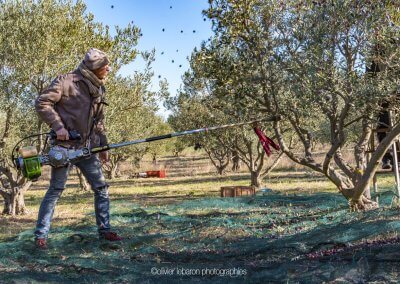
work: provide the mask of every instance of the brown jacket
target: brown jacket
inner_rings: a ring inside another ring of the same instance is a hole
[[[81,135],[81,141],[57,141],[57,144],[69,147],[79,147],[85,144],[90,131],[91,126],[93,123],[93,117],[97,114],[96,124],[93,128],[91,138],[91,147],[102,145],[107,145],[107,141],[104,124],[104,107],[100,107],[104,102],[104,96],[95,98],[90,95],[88,85],[83,81],[83,77],[79,70],[76,70],[71,73],[59,76],[53,81],[49,87],[38,96],[35,102],[35,108],[40,118],[54,130],[57,131],[63,127],[68,130],[77,130]]]

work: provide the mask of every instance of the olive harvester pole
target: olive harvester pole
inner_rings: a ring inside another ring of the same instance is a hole
[[[12,152],[12,160],[16,168],[22,172],[23,176],[30,180],[36,181],[41,175],[41,169],[42,165],[49,165],[56,168],[60,167],[64,167],[70,164],[89,157],[94,154],[105,151],[137,144],[161,140],[181,136],[227,128],[246,125],[253,124],[253,128],[261,143],[267,155],[270,156],[271,154],[270,146],[277,150],[280,150],[279,145],[275,144],[272,140],[265,135],[258,126],[258,123],[264,121],[276,121],[280,119],[279,115],[266,118],[245,122],[228,124],[219,126],[208,127],[178,132],[141,139],[102,146],[92,148],[84,147],[77,149],[70,149],[57,145],[51,145],[48,153],[38,153],[36,146],[29,146],[19,147],[19,144],[26,139],[42,135],[47,135],[46,141],[50,136],[55,142],[56,136],[54,131],[47,133],[36,134],[25,137],[16,144]],[[81,140],[80,134],[72,130],[69,135],[75,140]],[[15,155],[18,150],[19,156]]]
[[[245,125],[252,124],[264,121],[276,121],[280,119],[277,117],[267,117],[269,118],[260,119],[246,122],[229,124],[217,126],[201,128],[192,130],[188,130],[180,132],[178,132],[157,136],[147,138],[124,142],[120,143],[105,145],[106,146],[96,147],[91,149],[91,153],[96,153],[106,151],[112,149],[143,143],[172,138],[175,137],[205,132],[233,127],[241,126]]]

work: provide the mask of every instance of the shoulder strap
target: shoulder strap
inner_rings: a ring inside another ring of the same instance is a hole
[[[100,114],[103,109],[104,105],[108,105],[105,101],[105,90],[103,89],[103,94],[101,95],[100,102],[98,103],[99,105],[94,115],[93,116],[92,123],[90,128],[89,133],[87,137],[87,141],[85,141],[88,147],[90,146],[90,138],[92,134],[94,128],[97,122],[99,114]],[[103,85],[101,88],[104,88]],[[92,102],[91,103],[92,105]]]

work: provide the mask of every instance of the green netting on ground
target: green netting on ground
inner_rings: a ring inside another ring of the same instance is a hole
[[[69,283],[75,281],[82,283],[125,283],[186,282],[190,280],[194,282],[234,283],[271,281],[276,282],[299,282],[303,283],[336,281],[342,283],[359,283],[379,281],[387,282],[399,280],[400,240],[397,235],[400,230],[399,209],[393,205],[393,195],[389,193],[381,195],[381,208],[370,212],[350,213],[345,199],[338,194],[326,193],[299,195],[287,195],[270,192],[253,197],[243,198],[205,198],[179,201],[165,205],[144,205],[138,202],[116,201],[112,203],[112,223],[115,229],[128,238],[119,244],[109,244],[98,240],[93,223],[93,216],[88,216],[79,227],[56,228],[51,231],[49,251],[44,252],[35,250],[32,239],[32,231],[23,232],[14,239],[0,244],[0,283],[23,283],[47,282]]]

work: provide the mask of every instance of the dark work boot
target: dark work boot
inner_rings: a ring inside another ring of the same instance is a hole
[[[105,240],[113,242],[114,241],[121,241],[124,239],[116,233],[114,232],[108,231],[110,232],[103,232],[99,234],[99,238],[102,240]]]
[[[35,244],[36,248],[43,250],[47,250],[48,248],[47,243],[47,239],[43,238],[39,238],[35,239]]]

